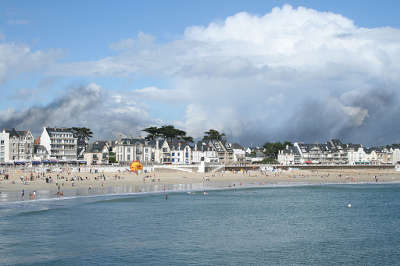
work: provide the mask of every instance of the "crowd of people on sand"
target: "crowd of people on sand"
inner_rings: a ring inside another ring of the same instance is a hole
[[[10,179],[9,169],[0,169],[0,185],[4,181],[8,182],[11,184],[17,184],[19,182],[24,185],[35,184],[55,184],[57,189],[56,196],[64,196],[63,188],[68,185],[75,187],[79,183],[86,183],[97,182],[102,187],[104,187],[104,183],[107,179],[112,180],[123,180],[124,178],[120,171],[113,175],[107,176],[103,173],[99,173],[99,171],[90,171],[90,175],[86,175],[79,170],[78,174],[74,174],[70,169],[65,169],[54,171],[48,169],[37,172],[31,169],[11,169],[13,178]],[[28,198],[31,200],[37,199],[37,191],[31,191]],[[23,200],[27,199],[25,188],[21,190],[21,199]],[[89,185],[88,193],[92,191],[92,186]]]
[[[106,181],[113,180],[115,181],[122,180],[126,177],[126,173],[122,174],[120,171],[112,173],[106,174],[97,170],[92,170],[85,172],[68,169],[30,169],[24,168],[20,169],[8,168],[0,168],[0,184],[16,184],[20,182],[24,185],[35,184],[47,184],[51,185],[55,184],[58,198],[64,196],[63,190],[66,186],[71,187],[79,186],[77,184],[86,184],[89,193],[94,193],[99,189],[103,188]],[[336,170],[332,171],[320,169],[316,170],[307,170],[273,169],[268,168],[255,170],[253,169],[240,168],[235,170],[212,172],[203,175],[201,174],[196,176],[202,178],[203,182],[211,182],[211,179],[218,181],[224,181],[220,177],[225,177],[241,180],[231,184],[234,186],[240,186],[248,181],[247,177],[252,178],[264,177],[264,179],[256,180],[251,180],[260,184],[264,186],[265,177],[294,178],[308,180],[316,180],[320,179],[321,183],[333,181],[334,182],[352,183],[362,180],[369,180],[373,182],[385,181],[385,173],[381,172],[377,172]],[[135,173],[143,180],[143,183],[156,183],[161,182],[162,173],[156,172]],[[27,189],[23,189],[20,196],[23,200],[27,198],[32,200],[37,199],[37,191],[32,191],[25,195]],[[180,175],[180,178],[191,178],[191,175]],[[193,178],[197,175],[192,175]]]

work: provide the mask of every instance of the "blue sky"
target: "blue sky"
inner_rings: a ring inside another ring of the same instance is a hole
[[[398,56],[397,46],[391,50],[391,42],[396,43],[400,22],[398,15],[400,1],[254,1],[3,1],[0,7],[0,57],[0,86],[2,94],[0,103],[4,126],[38,126],[23,120],[30,108],[46,108],[57,105],[73,90],[101,87],[100,101],[106,102],[99,112],[115,112],[116,105],[121,109],[113,116],[122,121],[130,121],[110,132],[92,125],[99,137],[109,137],[121,134],[134,135],[141,127],[152,124],[172,123],[198,137],[209,126],[229,133],[231,138],[244,142],[261,142],[268,140],[322,140],[332,137],[340,137],[345,140],[372,143],[394,142],[400,139],[394,134],[378,134],[378,128],[390,123],[376,120],[381,111],[396,116],[398,109],[385,110],[385,99],[396,96],[397,80],[390,76],[379,75],[382,71],[396,74],[397,66],[390,62],[385,70],[373,68],[363,69],[364,63],[381,65],[384,59]],[[322,111],[335,115],[334,121],[349,120],[339,127],[331,123],[320,128],[330,131],[325,134],[318,129],[308,131],[303,128],[303,123],[313,128],[312,121],[293,121],[291,116],[308,108],[310,102],[315,102],[319,106],[331,106],[326,102],[342,108]],[[322,52],[315,56],[324,57],[323,49],[332,54],[324,65],[314,64],[305,67],[316,72],[311,75],[301,67],[302,59],[307,66],[309,61],[303,57],[304,49],[295,50],[291,45],[298,42],[291,20],[299,29],[307,32],[308,22],[318,38],[308,32],[310,40],[302,40],[310,45],[321,42],[317,49]],[[280,54],[279,46],[268,46],[268,38],[277,38],[286,43],[298,59],[280,64],[271,52],[266,58],[263,49],[277,49],[275,54]],[[367,95],[377,87],[384,88],[381,102],[367,104],[378,109],[370,110],[353,98],[350,103],[347,95]],[[345,44],[326,48],[328,44],[336,41],[325,37],[323,26],[341,36],[359,36]],[[247,33],[257,30],[252,37],[266,34],[262,27],[276,27],[283,30],[263,38],[263,46],[248,39]],[[52,125],[59,120],[67,125],[92,120],[88,114],[84,117],[40,119]],[[354,64],[336,59],[347,57],[366,58]],[[301,75],[307,79],[288,81],[287,73]],[[319,87],[318,91],[309,92],[310,101],[303,97],[309,87]],[[382,43],[388,43],[388,48],[383,51],[378,50]],[[249,51],[237,55],[234,49],[242,49]],[[214,23],[221,37],[214,35]],[[273,7],[278,7],[277,16],[273,16]],[[271,19],[258,19],[272,13]],[[363,44],[366,39],[372,43],[368,47]],[[248,115],[240,117],[244,110],[249,111]],[[354,42],[361,46],[359,50],[354,48]],[[363,29],[378,29],[366,33]],[[233,28],[227,24],[231,17]],[[21,52],[26,54],[14,60]],[[253,68],[261,73],[249,72]],[[217,99],[224,99],[226,103],[220,103]],[[289,135],[289,130],[298,132]],[[329,14],[336,14],[333,20]],[[367,52],[359,53],[361,48]],[[285,5],[291,6],[287,11]],[[17,116],[21,119],[10,119]]]

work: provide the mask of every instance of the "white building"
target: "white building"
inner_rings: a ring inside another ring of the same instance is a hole
[[[219,159],[217,151],[211,146],[205,143],[199,142],[195,145],[193,152],[192,150],[193,160],[194,163],[199,163],[203,161],[207,163],[219,163]]]
[[[348,164],[352,165],[361,164],[370,164],[371,156],[367,153],[365,152],[364,148],[361,147],[356,150],[349,150],[348,153]]]
[[[27,161],[32,161],[34,139],[32,134],[30,130],[22,131],[18,131],[14,129],[10,130],[3,129],[2,133],[0,135],[0,161],[6,162]]]
[[[392,153],[393,159],[392,163],[395,164],[393,165],[399,164],[400,160],[400,149],[396,148],[397,149],[393,149],[393,155]]]
[[[152,146],[154,143],[147,142],[143,139],[123,138],[116,142],[114,147],[114,151],[116,155],[117,162],[122,163],[129,163],[135,160],[138,160],[143,163],[149,163],[154,161],[154,150]]]
[[[50,158],[50,157],[49,153],[45,147],[39,144],[34,144],[34,148],[33,161],[38,161],[49,160]]]
[[[170,155],[171,163],[174,164],[191,164],[193,161],[193,156],[192,152],[193,148],[187,143],[183,142],[174,142],[169,145],[171,150],[170,149],[171,154]]]
[[[278,162],[282,165],[289,165],[300,164],[301,162],[301,157],[298,146],[294,145],[296,146],[287,146],[285,150],[283,150],[279,151],[277,158]]]
[[[244,162],[246,159],[246,152],[242,149],[233,149],[233,157],[235,162]]]
[[[4,130],[1,132],[0,133],[0,163],[10,162],[9,153],[9,133]]]
[[[40,139],[40,145],[44,146],[48,151],[51,158],[58,160],[63,160],[72,161],[77,160],[77,139],[74,135],[71,129],[67,128],[54,128],[44,127]]]

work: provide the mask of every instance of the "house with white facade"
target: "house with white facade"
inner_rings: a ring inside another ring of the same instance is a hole
[[[392,163],[393,165],[397,165],[400,164],[400,150],[399,148],[396,148],[392,149]]]
[[[34,144],[34,150],[33,157],[33,161],[40,161],[49,160],[50,158],[49,152],[47,150],[43,145],[38,144]]]
[[[46,148],[49,153],[50,158],[55,159],[61,161],[77,161],[77,139],[74,135],[73,131],[68,128],[54,128],[44,127],[40,139],[40,144]]]
[[[370,155],[366,152],[365,151],[363,147],[360,147],[356,150],[349,150],[348,153],[348,164],[353,165],[366,164],[370,164]]]
[[[176,141],[178,142],[171,142],[169,145],[171,154],[170,155],[171,163],[174,164],[191,164],[193,161],[193,156],[192,151],[193,149],[188,143],[184,142]]]
[[[3,163],[10,162],[9,146],[9,133],[4,130],[1,132],[0,133],[0,163]]]
[[[8,130],[4,128],[0,136],[0,161],[8,162],[27,161],[31,161],[33,156],[33,149],[34,139],[32,134],[30,130],[22,131],[18,131],[14,129]]]
[[[208,145],[207,143],[199,142],[197,143],[196,143],[193,150],[192,149],[193,162],[196,163],[206,162],[207,163],[219,163],[219,158],[216,150],[214,150],[212,146]]]
[[[280,150],[278,153],[277,159],[280,164],[285,165],[289,165],[300,164],[301,162],[301,156],[299,151],[298,146],[286,146],[286,149],[284,150]]]
[[[143,163],[150,163],[154,161],[154,146],[157,144],[154,142],[149,142],[144,139],[140,138],[122,138],[114,143],[113,152],[115,152],[117,162],[124,164],[127,164],[135,160],[138,160]]]
[[[188,144],[187,142],[179,140],[175,140],[169,141],[167,139],[161,140],[163,139],[157,139],[154,146],[152,147],[154,150],[154,162],[164,164],[189,164],[193,163],[193,147]]]

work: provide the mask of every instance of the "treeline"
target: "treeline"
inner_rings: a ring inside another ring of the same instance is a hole
[[[187,135],[187,133],[183,130],[175,128],[173,125],[165,125],[160,127],[149,127],[141,130],[147,133],[146,140],[153,140],[159,137],[166,139],[169,141],[176,140],[180,140],[192,143],[194,142],[193,137]],[[225,141],[225,134],[213,129],[204,132],[204,138],[203,136],[202,141],[216,140],[221,141]]]
[[[278,154],[280,150],[282,150],[286,149],[287,146],[292,146],[292,143],[288,141],[284,141],[286,142],[266,142],[263,146],[266,157],[269,158],[277,159]]]

